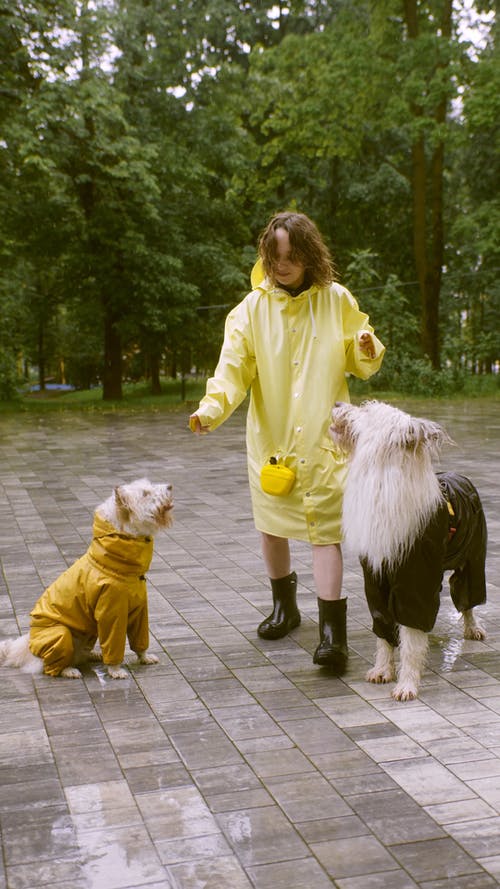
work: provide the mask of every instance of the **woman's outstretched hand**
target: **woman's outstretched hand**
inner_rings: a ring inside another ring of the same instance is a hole
[[[189,417],[189,427],[191,431],[197,435],[207,434],[209,430],[209,426],[205,425],[205,426],[202,425],[199,416],[195,413]]]

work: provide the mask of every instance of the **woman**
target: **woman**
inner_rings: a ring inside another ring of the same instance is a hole
[[[347,664],[346,599],[340,599],[342,582],[341,525],[342,497],[346,474],[346,458],[336,453],[328,432],[332,405],[338,400],[349,401],[346,372],[366,380],[379,369],[385,350],[351,294],[335,282],[331,257],[315,224],[304,214],[283,211],[272,218],[259,239],[259,259],[252,273],[252,291],[227,315],[224,341],[215,374],[207,383],[206,394],[190,420],[190,428],[199,435],[214,430],[230,416],[251,390],[247,422],[247,456],[250,488],[255,525],[262,535],[262,553],[272,588],[273,612],[258,626],[258,634],[265,639],[279,639],[301,623],[296,601],[297,576],[291,570],[289,538],[310,541],[312,548],[313,571],[318,600],[320,640],[312,661],[342,675]],[[293,470],[295,479],[291,492],[281,497],[265,492],[261,486],[260,472],[271,457]]]

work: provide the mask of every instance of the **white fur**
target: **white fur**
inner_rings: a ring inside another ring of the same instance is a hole
[[[132,536],[142,536],[153,535],[161,528],[167,527],[171,524],[172,494],[172,485],[154,485],[147,479],[143,478],[115,488],[113,493],[96,510],[100,516],[109,522],[117,529]]]
[[[399,644],[400,661],[396,686],[393,690],[392,695],[396,700],[403,701],[416,699],[425,664],[428,648],[428,637],[426,632],[400,625],[399,630],[400,637]]]
[[[118,530],[133,537],[152,536],[161,528],[167,527],[172,523],[171,510],[173,505],[171,485],[154,485],[147,479],[143,478],[116,488],[107,500],[98,506],[96,512]],[[0,665],[19,668],[23,673],[38,674],[43,673],[43,660],[32,654],[29,648],[29,633],[15,639],[8,639],[0,642]],[[74,650],[73,665],[61,670],[60,677],[73,679],[82,677],[77,665],[87,661],[102,661],[101,655],[93,650],[79,637],[74,637]],[[113,679],[127,679],[130,673],[119,664],[107,666],[108,675]],[[158,664],[158,657],[145,651],[136,653],[140,664]]]
[[[32,654],[29,648],[29,633],[17,638],[0,642],[0,665],[19,668],[22,672],[35,675],[43,673],[43,660]],[[74,666],[65,668],[60,675],[66,678],[80,678],[81,674],[76,665],[89,660],[101,660],[100,654],[91,650],[79,637],[74,637]]]
[[[376,573],[384,561],[390,568],[403,559],[443,498],[439,483],[432,467],[432,457],[437,456],[442,444],[450,439],[442,427],[432,421],[416,418],[383,402],[370,401],[359,407],[344,402],[333,407],[330,435],[339,448],[349,454],[350,468],[343,504],[343,525],[346,546],[367,559]]]
[[[480,622],[474,615],[473,609],[465,610],[462,615],[464,624],[464,639],[478,641],[485,639],[486,634],[484,628]]]
[[[444,428],[432,421],[414,417],[384,402],[369,401],[359,406],[338,402],[332,410],[332,421],[329,431],[334,444],[349,457],[349,471],[343,503],[343,528],[346,547],[361,558],[366,559],[375,573],[380,572],[383,565],[392,568],[403,560],[443,499],[443,495],[432,462],[444,443],[452,443]],[[406,701],[416,697],[425,663],[428,644],[427,634],[422,631],[400,626],[400,664],[393,696],[396,700]],[[365,675],[369,682],[384,683],[396,680],[396,672],[393,647],[385,640],[377,638],[375,666]],[[484,639],[484,631],[470,610],[464,612],[464,639]]]
[[[0,642],[0,664],[6,666],[19,668],[21,672],[35,674],[43,673],[43,660],[31,654],[29,647],[29,635],[27,634],[14,639],[8,639]]]
[[[395,662],[394,655],[394,648],[385,639],[377,638],[375,663],[372,669],[368,671],[365,678],[369,681],[375,683],[388,683],[396,680],[396,676]]]

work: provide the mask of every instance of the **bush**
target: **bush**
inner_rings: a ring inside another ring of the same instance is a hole
[[[6,351],[0,350],[0,401],[17,401],[20,397],[19,393],[20,381],[17,372],[15,357]]]
[[[428,359],[403,357],[399,359],[395,356],[386,356],[380,372],[370,379],[368,387],[371,392],[384,391],[395,391],[402,394],[428,397],[449,396],[463,391],[467,376],[465,372],[456,370],[452,368],[446,368],[436,371]],[[351,380],[350,387],[353,392],[359,391],[358,385]],[[365,392],[367,384],[362,384]]]

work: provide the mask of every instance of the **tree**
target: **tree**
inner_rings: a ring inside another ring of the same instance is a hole
[[[447,173],[445,147],[453,138],[457,124],[449,118],[449,108],[461,78],[464,52],[454,33],[452,0],[436,0],[426,3],[415,0],[388,0],[376,5],[357,0],[346,10],[341,4],[326,26],[300,40],[290,35],[269,52],[252,54],[250,68],[252,110],[248,119],[260,153],[262,202],[294,203],[316,216],[344,268],[353,249],[375,250],[382,257],[384,265],[402,280],[417,278],[421,304],[408,309],[420,315],[422,349],[437,369],[440,363],[439,311],[445,250],[445,182]]]
[[[434,368],[440,368],[439,312],[442,272],[444,256],[444,230],[443,205],[445,136],[443,132],[452,91],[450,45],[452,34],[452,0],[431,4],[433,16],[428,8],[417,0],[404,0],[404,18],[411,55],[415,61],[425,59],[425,67],[419,66],[416,82],[407,81],[407,95],[413,126],[411,153],[411,175],[413,199],[413,231],[414,257],[420,292],[422,313],[422,344],[424,353],[429,357]],[[434,31],[429,34],[429,24]]]
[[[496,92],[491,89],[498,72],[495,40],[474,59],[455,32],[460,8],[447,0],[334,0],[266,0],[256,6],[231,0],[185,0],[163,5],[144,0],[41,0],[12,4],[0,0],[0,121],[0,198],[5,209],[0,222],[0,300],[3,314],[16,329],[15,348],[4,338],[5,359],[14,379],[20,350],[38,365],[41,382],[60,363],[83,384],[101,377],[104,398],[121,397],[123,371],[146,375],[157,392],[166,357],[174,372],[194,366],[210,370],[218,354],[224,312],[246,292],[258,234],[272,212],[293,205],[315,218],[332,249],[339,271],[356,289],[369,286],[362,298],[378,329],[398,315],[399,327],[386,330],[392,353],[407,350],[408,338],[398,335],[420,323],[422,350],[439,367],[443,337],[445,359],[481,370],[492,366],[499,351],[496,334],[498,245]],[[363,286],[363,263],[370,255],[378,278]],[[439,324],[444,298],[447,324]],[[492,0],[475,6],[496,7]]]
[[[183,355],[183,362],[188,364],[191,349],[203,346],[196,305],[221,299],[217,292],[223,280],[238,278],[238,257],[233,245],[241,234],[241,226],[227,199],[227,189],[243,138],[223,97],[215,105],[212,100],[218,81],[216,75],[205,78],[200,73],[209,60],[216,65],[226,50],[226,43],[219,47],[212,45],[217,35],[213,17],[222,15],[221,6],[208,2],[206,17],[201,19],[192,3],[184,3],[161,9],[136,0],[120,4],[122,16],[116,22],[116,42],[121,52],[114,65],[114,84],[128,96],[126,111],[128,122],[149,141],[156,154],[152,169],[158,188],[158,217],[153,225],[144,230],[146,237],[141,254],[141,267],[136,267],[136,306],[141,306],[140,341],[154,390],[160,390],[159,369],[162,354],[167,348],[175,368]],[[202,24],[211,36],[205,40]]]
[[[68,220],[71,213],[63,176],[57,168],[57,159],[51,151],[46,125],[47,95],[45,89],[49,65],[46,61],[49,44],[47,33],[58,28],[62,7],[35,11],[30,5],[0,5],[0,18],[5,26],[1,33],[5,51],[0,64],[0,116],[3,121],[3,138],[0,151],[0,189],[4,211],[1,223],[5,231],[2,276],[5,300],[10,301],[12,292],[24,305],[20,308],[25,320],[23,343],[17,342],[38,366],[40,388],[45,387],[45,368],[51,331],[62,295],[61,270],[68,234]],[[57,73],[58,64],[63,67],[61,59],[54,59],[53,74]]]
[[[493,21],[482,47],[470,47],[472,55],[463,91],[461,140],[456,152],[452,191],[454,197],[453,218],[450,234],[451,273],[446,293],[448,314],[454,319],[454,337],[448,332],[446,344],[448,360],[455,361],[465,358],[467,367],[473,373],[491,373],[500,355],[500,332],[497,325],[500,312],[500,287],[498,281],[498,271],[500,267],[500,201],[498,191],[500,176],[500,137],[498,123],[500,112],[500,77],[498,24]]]

